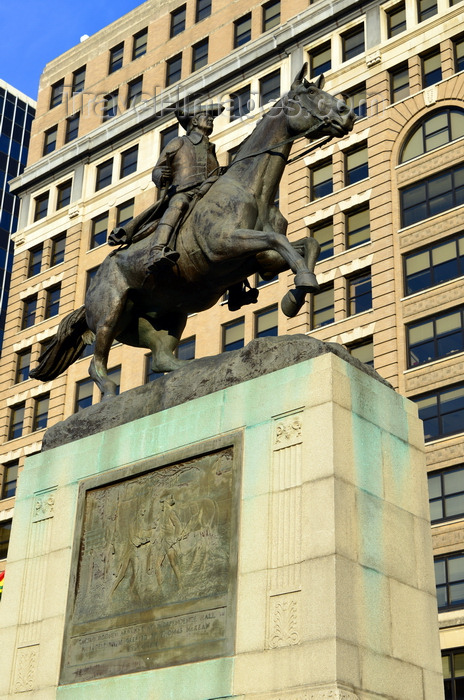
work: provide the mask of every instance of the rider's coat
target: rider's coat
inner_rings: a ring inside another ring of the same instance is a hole
[[[155,166],[152,176],[154,182],[159,189],[163,186],[161,181],[162,173],[161,168],[170,164],[172,171],[172,181],[171,185],[176,193],[187,190],[202,184],[210,175],[219,175],[219,164],[216,157],[214,144],[209,141],[208,137],[193,130],[189,135],[173,138],[163,150],[158,161]]]

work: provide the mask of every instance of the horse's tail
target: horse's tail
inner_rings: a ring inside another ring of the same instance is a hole
[[[30,373],[30,377],[45,381],[49,381],[57,377],[82,355],[85,345],[93,343],[94,335],[89,329],[86,320],[84,305],[64,318],[59,325],[57,332],[50,343],[39,358],[38,364]]]

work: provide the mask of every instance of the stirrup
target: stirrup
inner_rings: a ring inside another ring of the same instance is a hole
[[[149,264],[147,269],[150,273],[164,267],[174,266],[178,260],[180,256],[178,252],[173,250],[166,245],[154,246],[153,253],[154,251],[154,259]]]

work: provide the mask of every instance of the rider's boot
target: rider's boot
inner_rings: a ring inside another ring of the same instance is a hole
[[[156,241],[155,245],[150,250],[151,261],[147,267],[148,272],[150,273],[171,267],[176,263],[179,258],[179,253],[171,249],[167,244],[172,233],[173,228],[170,224],[160,223],[157,228],[155,233]]]

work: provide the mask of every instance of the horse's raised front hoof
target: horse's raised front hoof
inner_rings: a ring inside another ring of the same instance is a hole
[[[305,289],[293,289],[288,291],[281,301],[281,308],[283,312],[287,317],[291,318],[297,315],[297,314],[305,303],[306,293]]]
[[[311,292],[313,293],[318,292],[320,288],[315,275],[309,271],[299,272],[295,275],[294,283],[295,282],[295,287],[303,289],[307,292]]]

